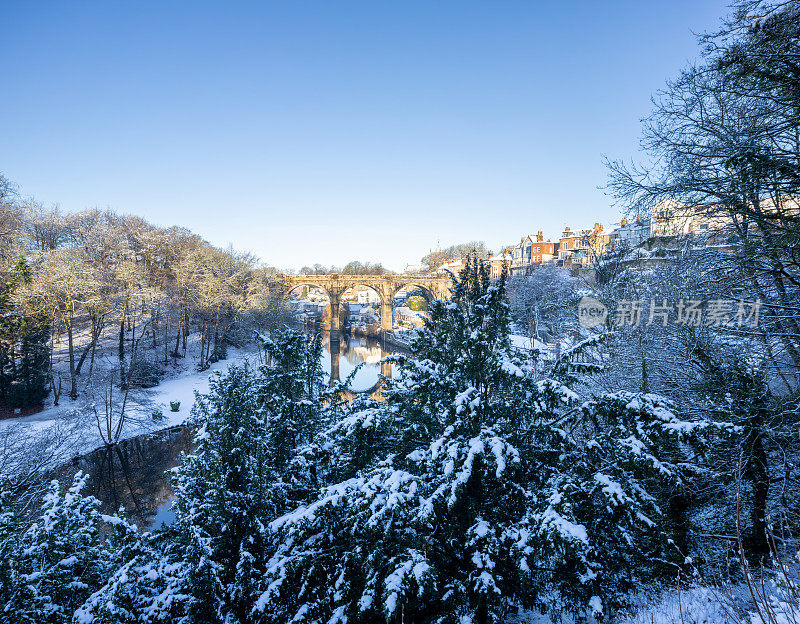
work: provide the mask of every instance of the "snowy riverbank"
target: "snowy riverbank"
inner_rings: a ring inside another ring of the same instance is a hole
[[[105,426],[106,400],[106,388],[99,388],[97,392],[85,391],[75,401],[62,395],[58,406],[53,405],[52,395],[46,400],[44,410],[32,415],[0,420],[0,438],[20,444],[28,443],[30,447],[52,455],[50,463],[54,466],[76,455],[82,455],[102,446],[104,442],[98,424]],[[194,363],[189,359],[180,362],[160,384],[150,389],[131,391],[128,396],[120,440],[183,424],[189,416],[195,401],[195,393],[207,393],[212,375],[224,372],[232,365],[248,362],[258,365],[259,353],[253,346],[241,349],[230,348],[227,359],[214,363],[209,369],[199,372],[193,369]],[[118,414],[122,404],[122,394],[116,389],[111,401],[112,409]],[[171,403],[180,403],[177,411],[171,411]],[[153,415],[158,413],[162,414],[158,419]]]

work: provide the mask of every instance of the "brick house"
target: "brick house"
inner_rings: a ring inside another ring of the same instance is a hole
[[[559,247],[559,243],[550,241],[550,239],[544,240],[543,231],[538,231],[536,235],[529,235],[522,238],[519,244],[510,250],[511,256],[511,274],[516,275],[524,275],[531,267],[551,262],[556,258]]]

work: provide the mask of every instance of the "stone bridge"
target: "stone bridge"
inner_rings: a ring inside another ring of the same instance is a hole
[[[422,290],[429,301],[449,299],[452,281],[449,275],[440,276],[422,275],[353,275],[328,274],[324,275],[285,275],[281,276],[290,291],[303,286],[311,286],[324,290],[329,297],[331,309],[331,320],[330,333],[333,338],[338,338],[340,329],[339,313],[342,294],[355,287],[368,287],[377,293],[381,302],[380,314],[382,331],[392,331],[392,301],[399,290],[409,287]]]

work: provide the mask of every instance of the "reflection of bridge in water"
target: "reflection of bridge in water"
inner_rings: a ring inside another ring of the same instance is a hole
[[[367,394],[375,396],[380,396],[380,375],[390,379],[392,375],[392,366],[390,362],[382,361],[384,357],[400,350],[384,347],[377,339],[355,338],[344,338],[339,340],[328,340],[324,342],[324,346],[330,358],[330,386],[346,379],[359,365],[363,365],[352,381],[351,394]]]
[[[304,286],[311,286],[325,291],[330,301],[331,313],[330,334],[332,340],[337,340],[340,334],[340,321],[339,317],[341,298],[347,291],[357,287],[366,287],[376,292],[380,299],[381,331],[386,332],[392,330],[392,302],[396,294],[404,288],[416,288],[423,292],[427,300],[448,300],[450,295],[451,278],[447,275],[440,276],[422,275],[332,275],[300,275],[296,276],[286,275],[281,276],[291,291]]]

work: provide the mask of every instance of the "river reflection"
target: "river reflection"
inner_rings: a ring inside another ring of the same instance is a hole
[[[387,377],[391,377],[391,364],[381,362],[382,358],[390,354],[403,352],[403,350],[389,345],[379,338],[344,335],[343,333],[339,341],[331,341],[328,334],[324,333],[323,345],[324,351],[322,356],[321,365],[331,384],[340,381],[344,382],[358,368],[350,382],[350,389],[355,392],[370,392],[376,389],[380,373]]]
[[[102,448],[77,458],[57,471],[56,477],[64,484],[70,482],[77,471],[90,474],[84,494],[92,495],[99,499],[103,513],[113,513],[123,507],[129,519],[141,527],[154,528],[170,523],[174,517],[170,506],[174,496],[167,472],[179,464],[181,452],[193,452],[192,431],[185,427],[177,427],[121,441],[116,447]],[[391,377],[391,365],[380,361],[389,354],[403,352],[403,349],[386,345],[377,338],[342,335],[339,341],[331,341],[327,332],[323,332],[323,352],[320,364],[330,383],[344,381],[362,364],[350,381],[350,389],[355,392],[370,392],[376,389],[380,374]]]
[[[188,428],[176,427],[170,429],[121,441],[117,446],[98,449],[74,460],[59,470],[57,476],[62,484],[70,482],[77,471],[88,473],[89,477],[84,493],[99,498],[103,513],[113,513],[123,507],[130,521],[142,527],[150,527],[169,522],[171,518],[170,503],[174,496],[167,471],[179,464],[181,452],[193,451],[192,433]]]

